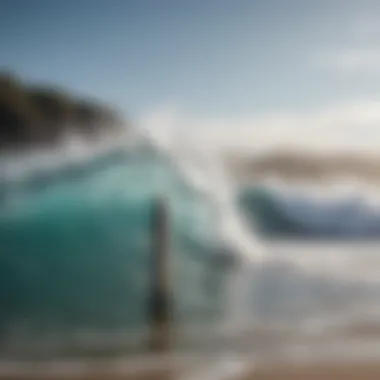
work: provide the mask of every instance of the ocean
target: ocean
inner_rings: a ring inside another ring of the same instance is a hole
[[[254,360],[269,361],[365,354],[369,356],[378,352],[380,297],[380,213],[366,195],[316,198],[313,192],[294,192],[261,184],[243,185],[233,182],[215,158],[204,153],[172,152],[159,149],[152,143],[140,143],[127,146],[122,143],[97,149],[85,149],[80,144],[62,152],[44,153],[15,164],[15,159],[2,160],[0,194],[0,357],[5,360],[12,359],[81,358],[132,355],[144,352],[149,328],[148,304],[153,248],[151,244],[152,224],[152,207],[158,196],[166,200],[170,217],[171,235],[170,243],[171,259],[172,308],[177,336],[172,346],[175,352],[216,355],[228,352],[248,356]]]

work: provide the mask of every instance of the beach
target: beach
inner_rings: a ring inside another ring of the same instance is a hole
[[[340,380],[338,379],[351,380],[357,379],[364,380],[380,379],[380,363],[375,361],[368,362],[364,361],[353,362],[345,361],[343,362],[308,364],[294,364],[271,366],[264,367],[253,370],[246,376],[245,380],[299,380]]]
[[[373,361],[360,361],[356,362],[342,362],[311,364],[286,364],[271,366],[263,366],[247,371],[247,373],[240,376],[227,378],[233,380],[317,380],[344,380],[354,380],[358,379],[363,380],[376,380],[380,378],[380,363]],[[5,380],[37,379],[62,380],[66,379],[95,380],[187,380],[201,380],[196,376],[191,376],[191,372],[173,371],[149,371],[142,373],[136,373],[128,375],[110,375],[105,372],[94,373],[78,377],[69,375],[41,377],[31,375],[27,376],[9,376],[0,378]],[[212,380],[207,378],[206,376],[204,380]]]

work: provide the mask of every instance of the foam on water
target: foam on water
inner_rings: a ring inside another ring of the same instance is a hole
[[[246,227],[245,223],[237,207],[236,200],[238,192],[240,191],[239,184],[234,182],[223,165],[221,157],[211,149],[203,144],[199,141],[194,141],[191,136],[182,129],[177,128],[178,135],[174,135],[172,140],[165,145],[165,150],[170,156],[174,165],[178,166],[191,187],[196,189],[207,197],[208,202],[215,203],[220,213],[221,222],[220,227],[220,238],[225,240],[225,244],[232,245],[235,249],[235,253],[248,261],[255,261],[263,259],[264,252],[264,248],[260,243],[259,237]],[[155,146],[159,145],[159,138],[154,135],[154,127],[147,130],[149,138]]]
[[[178,168],[191,188],[195,189],[206,199],[207,203],[213,204],[218,212],[218,237],[220,244],[226,247],[230,253],[234,254],[239,263],[239,268],[233,272],[233,277],[229,280],[225,291],[226,313],[224,325],[225,329],[238,329],[243,325],[249,324],[251,312],[249,306],[250,288],[249,288],[252,265],[260,263],[264,258],[264,249],[258,237],[252,230],[248,228],[236,202],[237,195],[240,190],[238,184],[234,182],[225,169],[219,156],[200,141],[195,141],[188,132],[192,128],[182,129],[177,126],[170,140],[163,144],[155,134],[155,125],[145,131],[147,137],[156,146],[161,146],[169,155],[173,164]]]

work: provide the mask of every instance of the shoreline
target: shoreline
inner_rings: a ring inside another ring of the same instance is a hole
[[[371,360],[363,360],[361,361],[343,361],[325,362],[317,364],[290,364],[261,366],[253,370],[245,377],[241,380],[298,380],[337,380],[341,379],[348,380],[356,380],[360,379],[367,380],[376,380],[380,378],[380,365],[379,361]]]
[[[376,380],[380,378],[380,362],[372,360],[348,362],[350,361],[332,361],[315,364],[309,363],[300,364],[292,363],[273,365],[265,365],[255,366],[252,364],[251,368],[230,377],[231,380],[340,380],[354,380],[358,379],[369,380]],[[204,370],[196,368],[184,368],[180,370],[147,370],[142,372],[118,373],[114,371],[100,370],[97,368],[90,372],[79,374],[72,374],[70,371],[57,375],[50,372],[43,375],[35,373],[25,374],[18,374],[14,373],[6,376],[0,376],[0,380],[38,380],[46,379],[53,380],[61,380],[65,379],[80,380],[179,380],[185,379],[192,380],[200,380],[200,376],[206,380],[215,380],[224,379],[226,374],[221,372],[214,375],[206,369]]]
[[[230,379],[265,379],[272,380],[303,379],[307,380],[320,379],[380,379],[380,324],[358,323],[346,329],[308,336],[288,337],[277,334],[273,336],[257,332],[246,338],[252,343],[246,342],[240,349],[229,339],[219,342],[223,345],[232,343],[230,349],[227,347],[220,351],[210,348],[202,353],[202,349],[197,350],[196,347],[188,351],[179,351],[161,355],[147,354],[106,358],[89,358],[55,359],[36,361],[18,361],[6,360],[0,361],[0,380],[5,379],[51,379],[94,379],[104,380],[123,379],[150,380],[181,379],[196,380],[201,373],[205,380],[219,380],[217,373],[225,372],[224,368],[243,366],[244,376],[235,376]],[[253,351],[255,346],[264,352],[257,356]],[[346,373],[354,373],[355,377],[345,377]]]

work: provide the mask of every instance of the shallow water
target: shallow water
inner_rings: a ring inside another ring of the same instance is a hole
[[[267,259],[252,271],[251,293],[252,327],[252,343],[243,344],[243,351],[252,349],[253,356],[263,361],[280,360],[313,360],[339,358],[372,358],[380,353],[380,242],[336,242],[284,241],[267,241],[265,245],[267,249]]]

